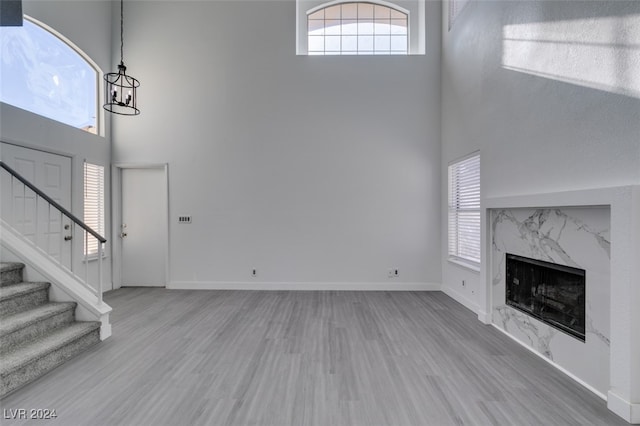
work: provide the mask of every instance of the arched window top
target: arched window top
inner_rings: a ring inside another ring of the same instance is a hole
[[[0,90],[0,101],[34,113],[92,133],[99,133],[98,102],[100,71],[93,61],[72,43],[49,27],[25,15],[23,27],[0,27],[0,45],[1,51],[0,72],[2,76]]]
[[[400,8],[385,4],[368,2],[334,2],[311,9],[307,13],[307,54],[312,55],[388,55],[395,54],[406,55],[409,51],[409,15],[407,11]]]

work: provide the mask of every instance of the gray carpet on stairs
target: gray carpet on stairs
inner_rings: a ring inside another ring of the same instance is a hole
[[[24,265],[20,263],[0,263],[0,399],[41,376],[100,341],[100,322],[75,322],[75,311],[77,304],[73,302],[50,302],[49,297],[50,283],[39,283],[23,282]]]

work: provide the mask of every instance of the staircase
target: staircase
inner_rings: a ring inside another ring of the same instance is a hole
[[[83,322],[75,321],[76,302],[49,302],[49,283],[39,282],[23,282],[23,273],[24,265],[20,263],[0,263],[0,399],[22,386],[35,380],[76,355],[100,341],[100,322]]]

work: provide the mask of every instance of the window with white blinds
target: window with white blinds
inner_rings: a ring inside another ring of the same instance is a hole
[[[459,260],[480,264],[480,156],[478,152],[470,156],[449,165],[448,212],[448,249],[449,259]]]
[[[100,235],[105,235],[104,202],[104,167],[86,162],[84,164],[84,223]],[[97,256],[98,252],[98,242],[94,237],[89,234],[87,238],[83,235],[85,256]]]

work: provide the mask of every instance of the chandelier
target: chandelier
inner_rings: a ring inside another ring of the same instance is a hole
[[[123,0],[121,0],[120,38],[121,42],[120,47],[120,63],[118,66],[118,72],[112,72],[104,75],[105,87],[105,101],[103,108],[109,112],[121,115],[139,115],[140,111],[137,106],[137,89],[141,84],[136,78],[126,74],[126,67],[123,60]]]

